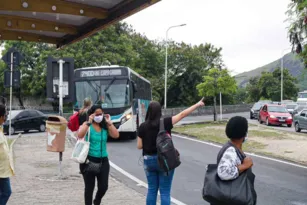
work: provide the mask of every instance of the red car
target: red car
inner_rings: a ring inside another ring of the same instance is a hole
[[[284,106],[280,105],[272,104],[274,105],[266,104],[261,109],[259,113],[259,122],[261,125],[264,121],[265,122],[267,126],[272,125],[286,125],[289,127],[291,127],[293,122],[292,116]]]

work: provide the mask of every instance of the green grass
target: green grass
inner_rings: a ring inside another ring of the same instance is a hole
[[[200,123],[187,125],[177,126],[174,129],[174,131],[188,135],[191,135],[201,139],[206,140],[212,141],[211,138],[215,138],[214,142],[215,141],[223,143],[224,141],[225,140],[216,139],[217,137],[215,136],[221,136],[226,137],[225,133],[225,129],[226,123],[224,122],[206,122],[204,123]],[[260,130],[250,129],[248,135],[254,137],[260,137],[274,139],[284,139],[287,137],[278,131],[273,129],[268,130],[268,129],[262,130],[264,129]],[[248,126],[253,128],[258,127],[257,125],[249,124],[250,125]]]
[[[249,136],[258,137],[274,139],[286,139],[286,136],[282,133],[279,132],[275,130],[250,130],[248,134]]]
[[[173,130],[176,132],[186,135],[194,137],[201,140],[208,141],[220,144],[222,144],[226,143],[229,139],[227,137],[225,133],[225,123],[223,124],[211,123],[205,123],[203,124],[196,124],[181,126],[175,127]],[[251,140],[250,140],[245,143],[244,144],[244,150],[249,152],[265,148],[266,146],[265,144]],[[269,131],[262,131],[257,133],[258,134],[266,134],[267,137],[272,136],[272,133]],[[252,134],[256,134],[256,131],[255,133]]]
[[[276,158],[306,165],[307,163],[306,161],[301,161],[292,159],[283,155],[273,153],[266,149],[267,145],[266,143],[261,143],[256,140],[260,138],[269,139],[276,139],[280,140],[287,139],[288,135],[293,135],[293,133],[285,133],[282,131],[271,129],[263,128],[256,125],[254,125],[252,129],[249,130],[249,134],[250,138],[243,144],[243,149],[244,151],[258,154]],[[207,141],[220,144],[225,144],[229,140],[226,136],[225,131],[225,123],[219,123],[205,122],[207,123],[186,125],[174,127],[173,131],[179,133],[192,137],[194,137],[200,140]],[[284,154],[289,154],[293,151],[285,151]],[[258,127],[258,129],[253,128]]]

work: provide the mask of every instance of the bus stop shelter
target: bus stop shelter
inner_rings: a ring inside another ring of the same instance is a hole
[[[83,39],[95,33],[100,30],[144,9],[161,0],[0,0],[0,40],[17,40],[35,42],[41,42],[53,44],[60,48]]]

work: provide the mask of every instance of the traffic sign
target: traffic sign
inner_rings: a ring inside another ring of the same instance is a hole
[[[56,59],[50,56],[47,61],[47,99],[50,101],[55,101],[59,99],[60,97],[60,89],[62,89],[62,96],[64,101],[67,102],[73,102],[74,100],[74,59],[72,58],[68,58]],[[63,60],[64,62],[62,65],[63,67],[62,72],[63,70],[62,77],[62,88],[60,88],[60,65],[59,60]]]
[[[11,65],[11,55],[13,52],[13,67],[18,66],[23,59],[23,56],[19,53],[21,52],[17,51],[13,46],[12,48],[10,48],[7,52],[2,58],[2,59],[7,65]]]
[[[20,87],[20,79],[21,75],[19,74],[21,74],[19,70],[14,70],[13,73],[13,79],[12,86],[16,88]],[[4,86],[5,88],[9,88],[11,85],[10,80],[11,82],[10,78],[11,72],[10,70],[5,70],[4,73]]]

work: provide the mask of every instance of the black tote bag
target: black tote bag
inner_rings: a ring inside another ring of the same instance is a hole
[[[204,183],[203,191],[202,195],[204,200],[212,204],[223,205],[256,205],[257,197],[254,187],[255,174],[253,174],[251,168],[241,173],[237,179],[227,181],[220,179],[217,173],[218,164],[209,164],[206,171]],[[224,152],[229,146],[233,146],[228,143],[223,148],[221,155],[222,156]],[[220,159],[219,156],[218,163]]]

